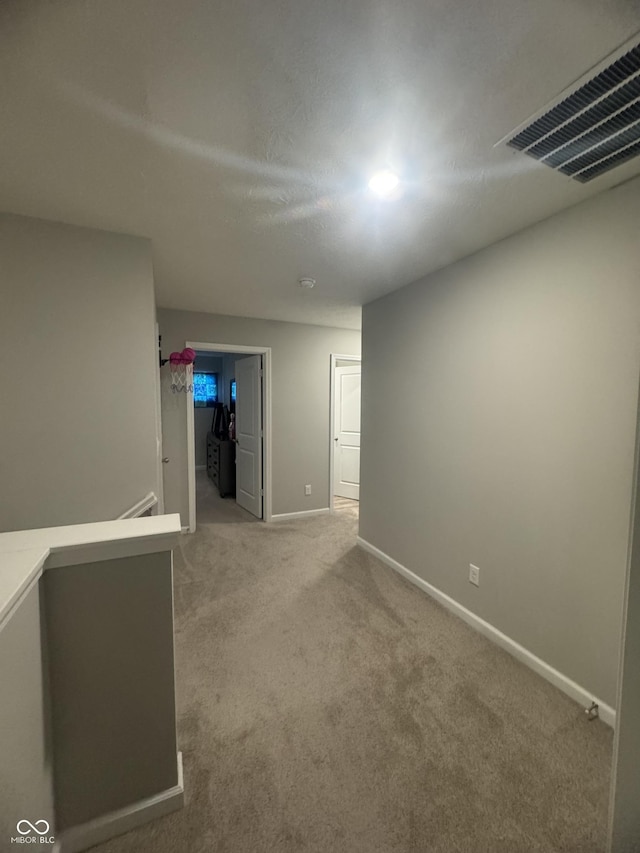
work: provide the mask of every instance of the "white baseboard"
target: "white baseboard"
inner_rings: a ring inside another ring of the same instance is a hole
[[[277,514],[273,514],[271,517],[271,521],[276,521],[300,519],[302,518],[328,514],[331,512],[329,507],[324,508],[287,513]]]
[[[178,751],[177,758],[178,781],[177,785],[158,794],[80,825],[64,831],[58,836],[53,849],[54,853],[78,853],[131,830],[152,820],[176,811],[184,806],[184,789],[182,753]]]
[[[146,496],[131,507],[118,517],[118,520],[139,517],[159,502],[154,492],[149,492]]]
[[[576,683],[490,624],[420,577],[366,540],[358,536],[357,541],[359,546],[393,569],[480,633],[488,638],[586,708],[594,701],[598,706],[600,719],[611,727],[615,726],[616,712],[612,707],[601,701],[586,689]]]

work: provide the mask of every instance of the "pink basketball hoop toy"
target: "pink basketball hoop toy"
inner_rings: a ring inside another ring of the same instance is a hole
[[[169,358],[169,362],[171,373],[171,389],[174,393],[193,391],[193,366],[196,356],[195,351],[191,348],[186,348],[181,352],[172,352]]]

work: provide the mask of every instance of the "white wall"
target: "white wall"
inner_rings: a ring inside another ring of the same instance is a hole
[[[0,285],[3,291],[0,318],[0,395],[2,410],[0,421],[0,530],[42,527],[115,518],[151,491],[158,492],[154,369],[156,364],[154,292],[150,245],[147,240],[2,213],[0,217]]]
[[[371,304],[364,308],[360,535],[610,705],[614,706],[631,496],[640,356],[640,181],[636,180],[580,205]],[[479,589],[467,582],[470,562],[482,569]]]
[[[330,356],[332,352],[358,355],[360,351],[360,332],[300,324],[266,321],[210,314],[159,309],[158,314],[164,354],[183,349],[186,341],[272,347],[272,388],[273,514],[286,513],[327,507],[329,502],[329,398]],[[167,512],[180,512],[183,525],[188,524],[188,499],[185,395],[171,394],[165,368],[162,382],[163,448],[170,461],[165,467],[165,503]],[[303,486],[309,482],[312,486],[312,496],[305,496]]]
[[[48,694],[47,661],[43,659],[41,639],[40,588],[36,585],[28,594],[18,609],[0,630],[0,850],[22,849],[11,844],[10,838],[20,836],[15,827],[20,820],[46,820],[51,826],[51,835],[55,834],[53,780],[53,751],[51,733],[51,713]],[[47,844],[39,849],[51,851],[51,845]]]

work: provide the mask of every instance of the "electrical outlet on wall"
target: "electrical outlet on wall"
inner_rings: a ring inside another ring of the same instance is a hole
[[[474,585],[479,586],[479,580],[480,568],[470,563],[469,568],[469,582]]]
[[[305,494],[306,496],[310,496],[312,492],[311,491],[311,486],[312,485],[308,484],[306,485],[305,486]]]

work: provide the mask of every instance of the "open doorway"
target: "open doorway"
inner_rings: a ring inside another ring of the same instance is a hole
[[[195,350],[194,387],[187,393],[187,452],[189,503],[189,531],[195,532],[197,519],[240,521],[271,520],[271,442],[270,437],[271,415],[271,348],[187,341],[186,346]]]
[[[330,407],[330,478],[330,512],[343,511],[358,514],[359,510],[360,484],[360,414],[361,392],[361,357],[331,354]]]

